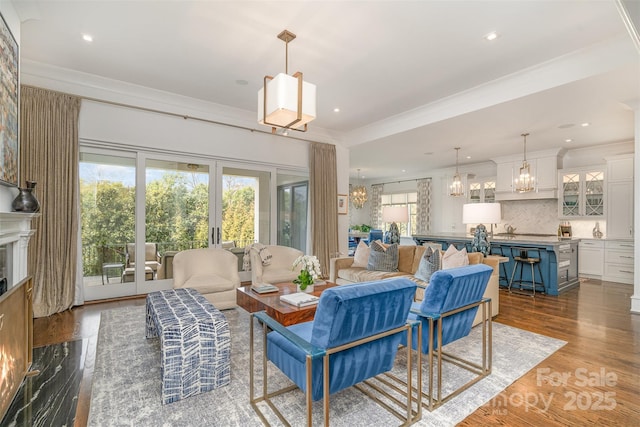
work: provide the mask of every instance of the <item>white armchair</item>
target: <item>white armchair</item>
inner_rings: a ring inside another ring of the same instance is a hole
[[[271,261],[268,265],[263,265],[261,258],[257,250],[251,248],[250,252],[252,283],[277,283],[290,282],[298,276],[302,267],[301,265],[292,271],[293,262],[304,253],[297,249],[285,246],[271,245],[267,245],[266,248],[272,256]]]
[[[226,249],[214,248],[206,248],[182,251],[176,254],[173,259],[173,288],[192,288],[203,294],[217,309],[227,309],[236,307],[236,288],[240,287],[240,279],[238,274],[237,257]]]

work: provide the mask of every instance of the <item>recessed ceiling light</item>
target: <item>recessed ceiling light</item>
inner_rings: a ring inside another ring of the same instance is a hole
[[[82,36],[83,40],[87,42],[91,42],[93,41],[93,37],[91,35],[87,34],[83,34]]]
[[[492,41],[498,38],[499,36],[499,34],[497,32],[493,31],[484,36],[485,39],[489,41]]]
[[[466,156],[466,159],[471,159],[471,156]]]
[[[248,85],[248,81],[243,79],[239,79],[235,81],[237,83],[235,84],[242,85]]]
[[[574,126],[574,124],[570,123],[566,123],[568,124],[563,124],[559,126],[558,127],[558,128],[563,129],[565,129],[570,128]]]
[[[564,142],[569,143],[573,141],[571,138],[570,138],[564,140],[566,141]]]
[[[405,170],[404,168],[402,171],[403,173],[407,171]]]
[[[337,113],[340,112],[340,108],[337,108],[337,107],[332,110]]]
[[[425,152],[424,154],[430,156],[428,155],[433,155],[433,152]]]
[[[589,122],[585,122],[580,125],[583,127],[587,127],[591,124]]]

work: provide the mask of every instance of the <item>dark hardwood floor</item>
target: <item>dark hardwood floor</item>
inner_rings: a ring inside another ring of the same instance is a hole
[[[630,299],[634,286],[588,279],[580,287],[557,297],[540,295],[534,298],[509,294],[502,290],[500,294],[500,314],[494,321],[567,341],[566,345],[504,390],[502,394],[477,410],[460,424],[464,426],[491,425],[518,426],[524,425],[567,426],[599,425],[640,426],[640,315],[630,313]],[[50,317],[34,320],[34,345],[39,346],[84,338],[90,338],[90,346],[95,347],[101,310],[133,305],[144,305],[144,297],[82,306]],[[87,425],[93,369],[92,357],[88,357],[78,403],[76,426]]]

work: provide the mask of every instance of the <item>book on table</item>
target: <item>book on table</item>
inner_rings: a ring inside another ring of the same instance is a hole
[[[264,293],[278,292],[279,288],[271,284],[265,283],[261,284],[255,284],[251,286],[251,289],[256,292],[261,294]]]
[[[300,292],[297,293],[283,295],[279,296],[281,301],[298,307],[303,307],[317,304],[320,298],[314,295]]]

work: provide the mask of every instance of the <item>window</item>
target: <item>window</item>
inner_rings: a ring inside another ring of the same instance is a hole
[[[410,236],[416,233],[417,221],[417,192],[413,192],[409,193],[383,194],[381,200],[382,210],[386,206],[408,206],[409,219],[408,223],[399,223],[397,224],[400,230],[400,234],[403,236]],[[382,223],[383,230],[388,230],[390,224],[386,223]]]

